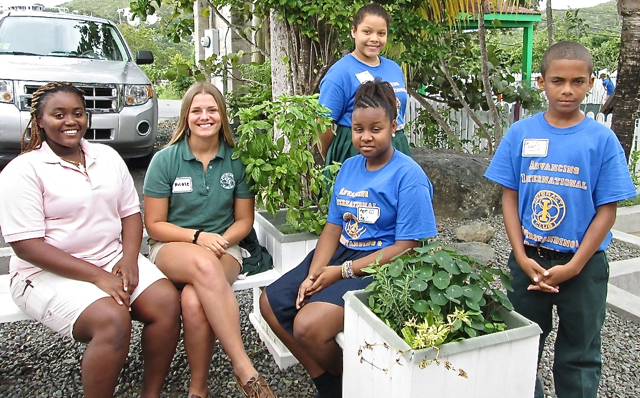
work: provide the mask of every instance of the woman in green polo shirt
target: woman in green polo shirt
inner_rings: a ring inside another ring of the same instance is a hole
[[[240,331],[238,304],[231,287],[242,269],[242,256],[238,243],[252,230],[254,209],[254,195],[246,181],[244,164],[231,158],[234,144],[228,120],[224,98],[216,87],[207,83],[195,83],[183,97],[178,125],[168,145],[154,156],[147,171],[143,190],[146,228],[151,239],[149,257],[168,278],[182,289],[181,300],[185,348],[191,372],[189,397],[207,397],[207,381],[216,336],[231,360],[236,378],[245,397],[274,397],[263,377],[258,374],[244,348]]]

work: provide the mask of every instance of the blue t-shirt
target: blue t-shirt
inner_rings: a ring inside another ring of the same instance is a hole
[[[330,109],[332,118],[338,125],[351,127],[351,118],[356,92],[360,85],[367,81],[372,81],[377,77],[391,84],[395,92],[398,103],[397,131],[403,129],[405,123],[404,119],[407,100],[407,92],[403,74],[399,65],[395,62],[379,55],[380,65],[374,67],[365,64],[358,60],[351,54],[347,54],[332,66],[321,81],[320,88],[319,103]]]
[[[532,117],[513,124],[502,140],[485,174],[487,178],[518,192],[519,205],[518,211],[523,230],[524,243],[534,245],[541,243],[543,247],[563,252],[576,252],[595,215],[598,206],[636,196],[636,191],[631,179],[623,150],[616,136],[610,129],[587,117],[577,125],[567,128],[555,128],[544,119],[544,113],[539,113]],[[598,250],[606,250],[612,237],[610,231]]]
[[[421,167],[409,157],[396,150],[388,163],[379,170],[369,172],[366,168],[366,159],[361,154],[345,160],[336,179],[326,222],[342,226],[341,244],[350,249],[367,251],[376,250],[389,246],[400,240],[416,240],[436,236],[437,232],[432,203],[433,187]]]
[[[602,84],[605,89],[606,89],[606,93],[608,96],[612,95],[615,89],[615,87],[613,83],[610,78],[604,78]]]

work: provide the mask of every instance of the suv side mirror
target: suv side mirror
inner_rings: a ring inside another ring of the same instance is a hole
[[[153,63],[154,59],[153,55],[151,51],[143,50],[138,50],[136,54],[136,62],[138,65],[149,64]]]

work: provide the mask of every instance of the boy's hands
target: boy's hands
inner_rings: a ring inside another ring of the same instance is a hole
[[[533,282],[528,286],[527,290],[534,291],[541,291],[551,293],[558,293],[559,291],[557,284],[550,283],[548,279],[552,276],[551,269],[547,270],[541,266],[534,260],[528,257],[524,258],[518,262],[522,270],[529,278]]]
[[[549,269],[548,272],[549,276],[545,278],[544,283],[549,286],[555,286],[558,293],[558,288],[559,284],[568,280],[578,275],[580,271],[569,261],[567,264],[557,265]],[[528,290],[546,290],[541,289],[536,285],[530,285]]]

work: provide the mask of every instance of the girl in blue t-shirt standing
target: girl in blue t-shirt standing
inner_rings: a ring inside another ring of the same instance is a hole
[[[319,238],[316,249],[310,253],[302,263],[265,289],[260,300],[262,314],[274,332],[296,357],[309,373],[318,389],[320,397],[341,397],[342,351],[333,339],[343,329],[344,303],[342,296],[348,291],[362,289],[372,282],[371,278],[363,278],[362,269],[379,259],[380,264],[388,263],[392,257],[417,246],[420,239],[437,235],[432,202],[432,185],[420,166],[409,157],[394,149],[391,143],[397,117],[396,97],[390,84],[377,79],[363,84],[356,93],[352,118],[352,144],[361,154],[345,161],[337,177],[330,204],[327,222]]]
[[[359,9],[354,18],[351,34],[355,43],[355,49],[333,65],[321,81],[319,103],[330,109],[332,118],[337,127],[335,132],[328,130],[320,136],[321,153],[325,158],[326,166],[334,162],[344,163],[347,158],[357,155],[359,151],[351,144],[351,115],[353,111],[355,94],[361,84],[379,78],[389,83],[393,87],[397,112],[396,126],[392,135],[392,145],[407,155],[411,156],[408,140],[404,134],[405,114],[407,99],[407,93],[404,76],[400,67],[396,62],[379,55],[386,45],[390,19],[388,12],[378,4],[371,3]]]

